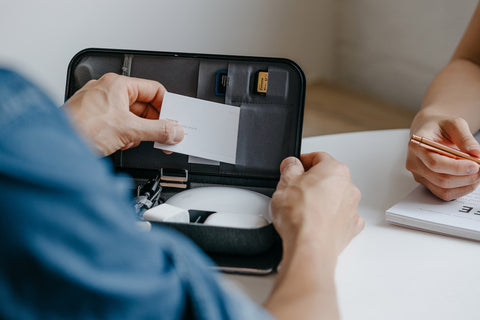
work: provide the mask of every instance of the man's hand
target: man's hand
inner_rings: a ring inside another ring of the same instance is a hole
[[[364,220],[358,215],[357,208],[360,198],[360,192],[351,182],[348,168],[325,153],[313,153],[301,155],[301,161],[293,157],[285,159],[281,165],[281,178],[271,201],[271,212],[274,224],[283,241],[283,257],[275,287],[264,306],[280,319],[339,319],[334,280],[334,272],[338,255],[346,246],[364,227]]]
[[[408,147],[408,151],[406,163],[406,168],[411,171],[416,181],[423,184],[434,194],[438,197],[447,201],[452,200],[469,193],[475,189],[480,183],[480,166],[473,161],[460,159],[453,159],[429,150],[410,142]],[[456,147],[462,151],[476,157],[480,157],[480,146],[473,136],[466,121],[462,118],[458,118],[448,115],[437,114],[428,116],[426,112],[421,112],[416,116],[411,128],[411,133],[431,139],[445,145]]]
[[[361,196],[360,191],[350,182],[349,168],[326,153],[310,153],[301,156],[302,163],[297,158],[291,157],[284,160],[281,165],[281,177],[277,189],[272,198],[271,207],[273,221],[276,228],[287,247],[301,242],[312,243],[320,243],[329,247],[336,257],[351,240],[355,236],[362,230],[364,223],[363,219],[358,215],[357,206]]]
[[[142,141],[155,141],[166,144],[174,144],[179,142],[183,139],[184,131],[180,125],[164,120],[158,120],[164,94],[166,90],[161,84],[155,81],[127,77],[111,73],[102,76],[99,80],[91,80],[68,100],[64,107],[74,125],[100,155],[106,156],[120,149],[124,150],[136,146]]]

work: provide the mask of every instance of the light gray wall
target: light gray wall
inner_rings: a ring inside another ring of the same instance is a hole
[[[89,47],[101,47],[190,52],[286,57],[294,60],[301,65],[310,81],[324,79],[378,96],[416,110],[431,79],[449,59],[473,11],[477,0],[260,0],[149,0],[130,1],[126,0],[86,0],[82,1],[58,0],[44,1],[18,0],[2,2],[0,13],[0,65],[12,65],[38,82],[52,95],[57,103],[62,103],[67,65],[71,57],[80,50]]]
[[[472,0],[337,0],[338,11],[336,43],[334,50],[336,54],[334,80],[340,84],[373,94],[416,110],[428,85],[435,75],[449,60],[468,23],[478,1]]]
[[[88,47],[101,47],[169,51],[286,57],[294,60],[301,65],[309,79],[330,78],[332,74],[334,51],[333,13],[334,0],[200,0],[150,0],[129,1],[125,0],[96,0],[72,1],[56,0],[48,1],[19,0],[15,1],[2,1],[0,12],[0,64],[13,66],[38,82],[50,93],[59,105],[63,100],[66,71],[69,60],[76,52]]]

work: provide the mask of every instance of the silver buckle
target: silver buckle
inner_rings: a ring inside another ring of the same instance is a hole
[[[125,54],[122,68],[122,75],[127,76],[129,77],[131,73],[131,68],[133,57],[133,55],[129,54]]]
[[[184,169],[165,169],[165,171],[162,167],[160,170],[160,185],[163,187],[169,187],[185,189],[187,188],[188,176],[188,170]]]

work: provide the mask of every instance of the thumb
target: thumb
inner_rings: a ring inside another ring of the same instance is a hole
[[[138,136],[137,138],[143,141],[153,141],[165,144],[176,144],[183,140],[184,136],[184,130],[182,126],[171,121],[165,120],[156,120],[146,119],[134,116],[135,125]]]
[[[280,181],[287,184],[296,177],[304,173],[304,168],[300,160],[295,157],[289,157],[285,159],[281,163],[280,167],[281,177]]]
[[[477,141],[473,136],[466,121],[462,119],[461,121],[457,121],[451,122],[445,128],[450,139],[460,150],[467,153],[480,158],[480,145]]]

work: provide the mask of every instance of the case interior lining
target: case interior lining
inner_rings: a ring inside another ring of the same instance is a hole
[[[159,81],[171,92],[202,99],[241,107],[236,165],[222,163],[218,166],[188,163],[188,156],[180,154],[165,155],[162,151],[153,148],[153,142],[143,142],[137,148],[118,152],[114,157],[116,165],[125,168],[153,169],[170,168],[193,170],[199,173],[242,177],[252,175],[266,177],[274,177],[279,175],[279,164],[284,157],[295,153],[297,131],[298,113],[293,106],[300,104],[299,97],[301,88],[294,72],[284,65],[274,62],[270,63],[251,61],[234,62],[227,60],[169,56],[159,56],[135,54],[131,59],[130,76]],[[83,57],[73,69],[75,90],[80,88],[91,79],[97,79],[107,72],[122,73],[122,68],[126,55],[121,54],[101,55],[90,54]],[[224,97],[215,95],[216,73],[220,70],[228,70],[228,83]],[[262,95],[254,91],[255,79],[258,71],[269,71],[267,94]]]

